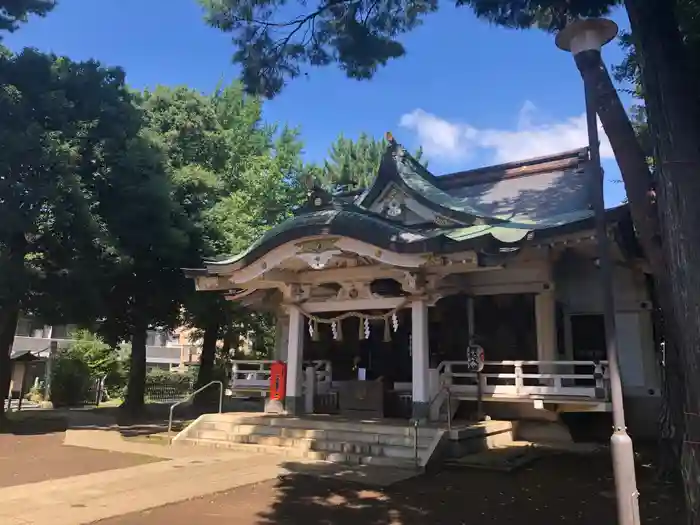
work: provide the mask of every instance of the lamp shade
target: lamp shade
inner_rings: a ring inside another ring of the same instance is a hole
[[[575,55],[583,51],[593,50],[600,51],[601,48],[616,37],[618,33],[618,27],[616,23],[609,19],[597,18],[575,20],[562,29],[557,35],[555,40],[556,46],[563,50],[568,51]]]

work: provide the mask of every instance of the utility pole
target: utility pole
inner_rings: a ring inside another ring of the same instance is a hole
[[[604,175],[600,160],[600,149],[597,123],[595,86],[588,80],[587,67],[600,61],[589,59],[596,53],[599,60],[602,47],[616,37],[619,27],[613,22],[606,19],[595,18],[577,20],[566,26],[556,37],[556,45],[561,49],[572,53],[583,78],[586,102],[587,127],[589,144],[589,166],[595,177],[594,207],[603,304],[603,309],[613,417],[613,432],[610,440],[617,502],[618,525],[640,525],[639,498],[636,481],[633,444],[626,428],[616,334],[612,266],[605,214],[604,195]]]

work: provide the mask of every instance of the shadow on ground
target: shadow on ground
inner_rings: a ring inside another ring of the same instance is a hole
[[[537,461],[517,471],[508,473],[462,468],[445,470],[434,475],[411,479],[380,489],[334,479],[320,479],[304,474],[305,466],[292,463],[286,465],[291,473],[278,479],[275,488],[276,497],[267,509],[260,512],[255,525],[329,523],[336,525],[381,524],[468,524],[473,525],[521,523],[564,523],[580,525],[596,525],[615,522],[615,498],[609,454],[603,453],[580,455],[548,453]],[[641,505],[643,524],[682,524],[682,494],[677,486],[655,484],[653,480],[653,465],[642,459],[638,468],[639,487],[642,494]]]
[[[146,436],[160,434],[167,431],[171,404],[163,403],[146,404],[144,411],[136,417],[126,413],[119,406],[99,407],[84,407],[32,410],[13,412],[7,415],[7,419],[0,423],[0,434],[31,435],[47,434],[59,432],[65,432],[68,428],[76,430],[119,430],[126,437]],[[199,408],[187,403],[175,408],[172,430],[177,432],[201,414],[216,411],[217,407],[207,407]],[[260,410],[261,404],[258,400],[227,399],[224,405],[224,412],[254,412]]]

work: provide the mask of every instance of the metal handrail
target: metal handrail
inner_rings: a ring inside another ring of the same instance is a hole
[[[419,420],[414,418],[413,423],[413,440],[414,462],[417,469],[419,466],[418,443],[419,439]]]
[[[443,391],[447,391],[448,413],[448,430],[452,431],[451,404],[451,392],[449,388],[450,384],[442,384],[442,385],[438,392],[428,403],[428,413],[429,415],[433,404]],[[414,462],[417,469],[420,466],[418,448],[419,450],[419,427],[420,423],[419,419],[412,419],[410,420],[413,430],[413,442]]]
[[[193,392],[184,399],[177,402],[171,405],[169,410],[168,433],[168,438],[170,441],[172,429],[173,414],[175,407],[176,407],[187,402],[193,398],[199,393],[211,386],[211,385],[218,384],[220,389],[219,398],[219,408],[218,413],[222,413],[223,403],[223,395],[224,393],[223,382],[218,380],[214,380],[201,387]]]
[[[430,401],[428,407],[428,412],[430,413],[433,405],[443,392],[447,392],[447,418],[448,430],[452,431],[452,413],[451,409],[452,403],[451,395],[450,384],[443,383],[437,393],[433,397]]]

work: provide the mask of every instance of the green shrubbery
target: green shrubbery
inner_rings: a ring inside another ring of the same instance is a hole
[[[51,400],[55,406],[71,406],[83,404],[87,399],[92,380],[90,372],[90,368],[79,353],[73,351],[70,349],[61,350],[52,363],[51,378]]]
[[[51,401],[57,406],[71,406],[94,402],[97,395],[97,385],[103,377],[106,394],[101,398],[125,398],[128,379],[129,348],[115,349],[106,344],[100,337],[86,330],[79,330],[72,336],[75,340],[70,347],[60,350],[53,360],[51,378]],[[175,400],[183,399],[193,392],[197,377],[198,367],[192,366],[184,374],[155,368],[147,373],[145,383],[146,400],[150,402],[171,402]],[[223,362],[217,362],[212,372],[212,380],[221,380],[225,387],[227,380],[226,370]],[[218,399],[218,390],[212,386],[210,391],[202,395],[210,399]]]
[[[104,378],[104,385],[107,392],[112,395],[121,395],[124,389],[128,372],[125,367],[118,351],[108,345],[98,336],[86,330],[79,330],[72,336],[75,340],[68,348],[60,350],[53,358],[51,374],[51,400],[55,406],[65,406],[78,405],[88,402],[93,402],[97,393],[96,388],[99,382]]]

